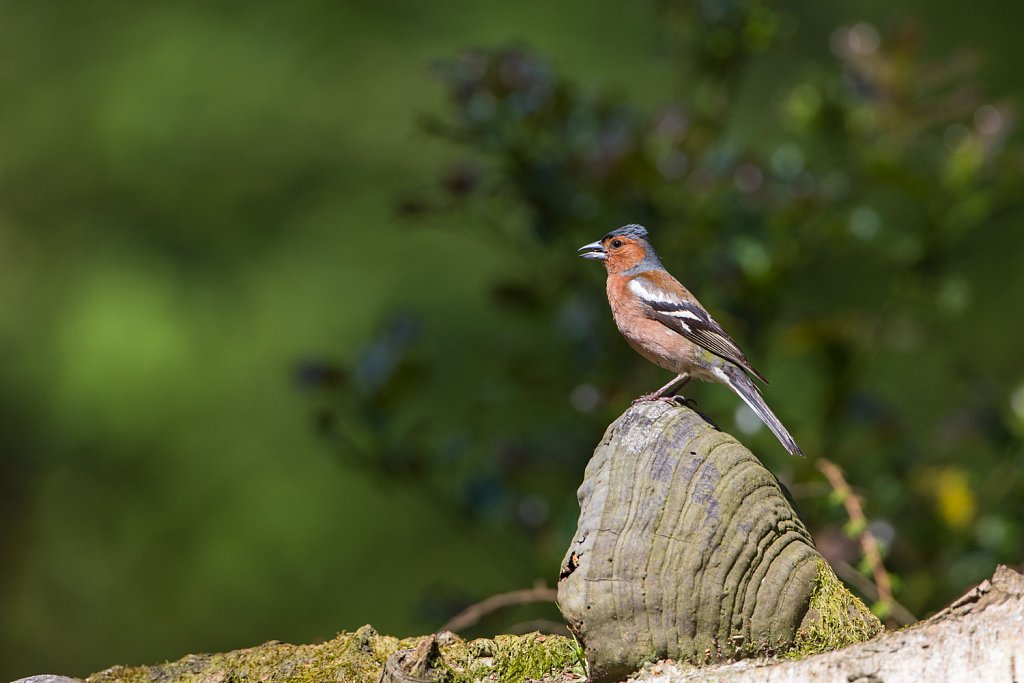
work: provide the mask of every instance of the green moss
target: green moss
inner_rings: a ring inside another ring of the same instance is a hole
[[[151,666],[117,667],[89,676],[86,683],[278,683],[311,683],[325,681],[344,681],[348,683],[376,683],[385,660],[391,653],[414,642],[380,635],[371,626],[365,626],[352,633],[342,633],[332,640],[312,645],[293,645],[276,642],[226,653],[190,655],[175,662]]]
[[[441,646],[439,659],[433,663],[433,674],[440,683],[471,683],[485,678],[503,683],[511,683],[530,679],[545,680],[573,678],[585,679],[584,661],[581,647],[571,638],[531,633],[523,636],[500,635],[492,639],[480,639],[467,642],[456,638]]]
[[[500,683],[510,683],[532,678],[541,678],[551,673],[560,674],[570,673],[585,677],[585,662],[579,645],[574,639],[556,636],[545,636],[536,633],[525,636],[496,636],[495,641],[499,646],[495,667]]]
[[[398,650],[415,648],[420,638],[403,639],[380,635],[371,626],[365,626],[352,633],[342,633],[332,640],[312,645],[293,645],[275,642],[227,653],[191,655],[174,662],[151,666],[115,667],[88,677],[87,683],[310,683],[326,681],[340,681],[346,683],[376,683],[387,658]],[[520,636],[503,635],[490,639],[481,639],[468,642],[449,634],[440,635],[438,653],[430,663],[430,673],[440,683],[468,683],[486,678],[501,683],[519,682],[528,679],[565,681],[585,678],[583,654],[578,644],[570,638],[532,634]]]
[[[794,658],[837,649],[867,640],[883,631],[883,626],[862,601],[852,594],[838,578],[827,563],[819,559],[817,576],[807,612],[797,633],[794,647],[790,654]]]

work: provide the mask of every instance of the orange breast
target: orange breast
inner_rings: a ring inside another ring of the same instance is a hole
[[[647,317],[643,305],[638,303],[629,291],[627,278],[609,277],[607,283],[607,294],[616,325],[631,347],[652,363],[676,373],[690,368],[694,363],[694,345],[684,337],[658,322]]]

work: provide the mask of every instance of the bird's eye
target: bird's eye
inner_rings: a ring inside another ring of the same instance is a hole
[[[613,248],[620,248],[623,244],[622,240],[616,239],[611,242]]]

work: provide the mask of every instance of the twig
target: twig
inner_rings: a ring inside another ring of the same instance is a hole
[[[531,588],[512,591],[491,596],[466,608],[454,616],[438,630],[445,631],[459,632],[475,624],[488,614],[495,611],[509,606],[542,602],[554,602],[557,596],[557,590],[546,586],[542,583]]]
[[[879,543],[870,529],[859,498],[852,490],[839,467],[827,459],[819,457],[816,461],[817,468],[826,478],[838,496],[855,528],[859,530],[858,536],[862,550],[873,575],[879,602],[891,611],[894,605],[890,577],[883,563]]]
[[[873,582],[866,578],[853,566],[843,560],[835,559],[830,561],[838,577],[845,582],[850,584],[870,600],[878,600],[879,596],[877,587]],[[919,620],[912,612],[899,602],[891,598],[891,616],[902,626],[915,623]]]
[[[568,637],[570,633],[566,624],[548,619],[535,619],[516,623],[506,628],[504,632],[515,635],[521,635],[537,631],[543,634],[549,634],[560,635]]]

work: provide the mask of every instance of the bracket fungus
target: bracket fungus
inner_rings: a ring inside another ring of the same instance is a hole
[[[688,408],[657,401],[634,405],[609,427],[588,466],[578,493],[581,510],[577,532],[565,556],[558,586],[558,606],[571,629],[583,645],[594,682],[625,678],[647,662],[668,658],[697,664],[769,654],[818,652],[867,639],[883,630],[879,621],[836,577],[819,552],[777,480],[750,451]]]

